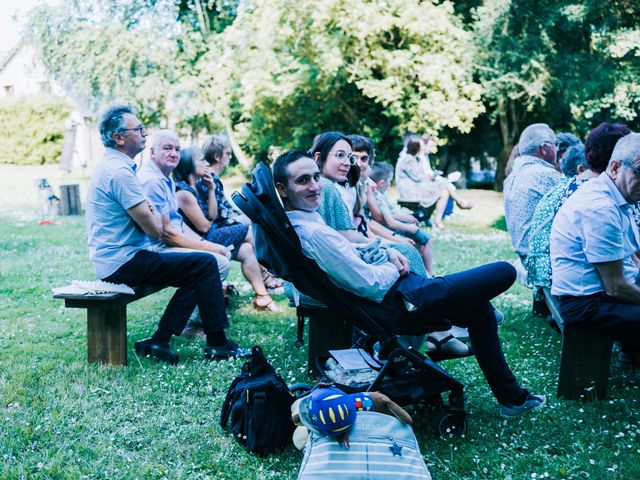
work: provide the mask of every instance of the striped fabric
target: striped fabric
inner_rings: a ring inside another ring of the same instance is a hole
[[[339,445],[335,438],[327,437],[311,433],[305,447],[305,452],[298,478],[300,480],[326,480],[330,479],[351,480],[417,479],[430,480],[430,475],[418,447],[416,438],[411,427],[402,423],[395,417],[372,412],[359,412],[353,429],[349,435],[349,449]]]

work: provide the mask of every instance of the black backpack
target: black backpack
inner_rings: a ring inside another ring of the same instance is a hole
[[[228,391],[221,411],[220,426],[226,429],[229,419],[231,424],[231,432],[236,440],[245,447],[248,452],[263,456],[283,450],[291,439],[295,427],[292,421],[290,408],[295,398],[283,380],[268,362],[259,346],[253,346],[252,351],[252,359],[243,365],[240,375],[235,378]]]

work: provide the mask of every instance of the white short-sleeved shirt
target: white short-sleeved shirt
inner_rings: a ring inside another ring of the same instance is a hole
[[[115,149],[107,148],[103,159],[96,165],[89,184],[86,206],[86,222],[88,234],[89,255],[98,278],[103,279],[114,273],[117,269],[131,259],[137,252],[150,246],[148,238],[135,223],[127,210],[146,200],[141,185],[135,174],[135,164],[131,158]]]
[[[175,184],[171,178],[167,178],[153,161],[149,159],[138,171],[138,178],[142,185],[143,191],[156,208],[161,215],[169,214],[170,225],[178,231],[183,232],[183,219],[178,210],[178,205],[175,190]],[[151,239],[153,244],[161,242],[155,239]]]
[[[634,284],[640,273],[631,258],[635,252],[640,251],[640,236],[632,215],[632,207],[624,198],[608,174],[604,173],[597,178],[585,184],[572,195],[559,210],[553,222],[550,240],[550,249],[552,265],[552,294],[558,295],[584,296],[604,291],[604,287],[593,263],[598,263],[623,260],[625,279]]]

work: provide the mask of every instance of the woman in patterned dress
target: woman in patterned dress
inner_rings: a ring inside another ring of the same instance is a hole
[[[207,216],[212,206],[218,203],[216,197],[216,184],[198,147],[183,148],[180,153],[180,161],[173,174],[176,182],[177,198],[180,212],[186,223],[204,239],[232,248],[231,253],[231,258],[240,262],[242,273],[252,286],[255,293],[253,303],[255,310],[281,311],[267,291],[263,278],[260,265],[257,260],[249,231],[249,226],[242,223],[214,223]],[[199,194],[196,185],[199,180],[208,190],[206,197]]]

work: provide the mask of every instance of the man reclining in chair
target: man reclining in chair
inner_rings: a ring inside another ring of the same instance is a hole
[[[531,394],[520,386],[505,360],[498,337],[495,313],[490,300],[508,289],[516,279],[516,270],[507,262],[498,262],[447,276],[428,279],[409,272],[407,259],[393,249],[388,249],[388,261],[377,265],[366,263],[353,245],[338,232],[327,226],[316,211],[320,204],[322,187],[319,182],[320,172],[315,161],[302,152],[290,151],[278,157],[273,166],[274,182],[287,214],[299,237],[305,255],[316,261],[319,267],[326,272],[336,285],[354,294],[400,309],[408,303],[425,313],[425,319],[449,319],[452,324],[468,328],[470,340],[476,355],[476,359],[501,407],[500,414],[505,417],[516,417],[530,410],[541,408],[546,404],[545,396]],[[396,325],[396,334],[419,335],[428,332],[428,326],[413,322]]]

